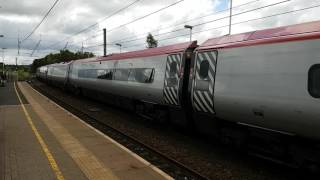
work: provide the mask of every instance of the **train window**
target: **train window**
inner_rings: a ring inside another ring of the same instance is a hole
[[[97,70],[95,69],[82,69],[78,71],[78,77],[83,78],[97,78]]]
[[[114,78],[115,80],[124,81],[128,81],[129,75],[130,70],[128,69],[116,69],[115,71]]]
[[[310,69],[309,72],[308,89],[311,96],[316,98],[320,98],[320,64],[315,64],[317,65],[313,65]]]
[[[128,81],[134,81],[132,82],[136,81],[136,76],[135,78],[136,74],[136,69],[130,69],[129,78],[128,76]]]
[[[113,70],[106,70],[106,72],[105,79],[110,80],[114,79],[113,78]]]
[[[102,77],[100,76],[105,76],[106,72],[106,70],[100,69],[101,70],[97,70],[97,78]]]
[[[143,83],[151,83],[153,80],[154,69],[146,68],[138,68],[134,69],[130,69],[130,74],[128,80],[131,81]]]
[[[209,64],[208,60],[203,60],[200,64],[199,75],[201,79],[205,79],[208,78]]]
[[[154,69],[140,68],[142,69],[135,69],[135,77],[137,82],[145,83],[149,83],[152,82],[153,75]]]
[[[177,69],[177,64],[174,60],[172,63],[171,61],[170,67],[169,76],[171,77],[175,77],[177,73],[178,67]]]
[[[79,70],[78,73],[78,77],[83,78],[85,73],[84,74],[84,70]]]
[[[98,77],[96,78],[101,79],[112,80],[113,76],[113,70],[107,69],[105,70],[98,70]]]

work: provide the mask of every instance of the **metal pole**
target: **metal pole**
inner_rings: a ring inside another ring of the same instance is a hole
[[[117,43],[114,45],[119,46],[120,53],[121,53],[121,49],[122,45],[123,44]]]
[[[18,59],[20,56],[21,41],[20,40],[20,28],[18,31],[18,55],[16,59],[16,64],[17,65]],[[17,67],[16,65],[16,69],[14,76],[16,76],[13,78],[16,78],[12,81],[18,81],[18,65]]]
[[[2,73],[4,76],[4,66],[5,68],[4,63],[5,63],[4,56],[4,48],[2,48],[2,56],[3,60],[2,69]]]
[[[106,56],[107,52],[107,43],[106,32],[106,28],[104,28],[103,31],[103,39],[104,43],[103,44],[104,52],[104,56]]]
[[[232,17],[232,0],[228,0],[230,1],[230,10],[229,23],[229,35],[231,35],[231,31]]]
[[[190,39],[189,39],[191,43],[192,39],[192,32],[193,26],[189,25],[185,25],[184,28],[190,29]]]
[[[83,43],[82,41],[81,53],[82,55],[83,53]]]

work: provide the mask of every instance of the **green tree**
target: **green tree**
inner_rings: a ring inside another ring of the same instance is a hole
[[[39,67],[49,64],[64,62],[68,62],[73,60],[82,59],[93,57],[94,57],[94,54],[90,52],[79,52],[81,51],[75,52],[75,53],[66,49],[67,50],[60,50],[60,52],[55,54],[51,54],[51,53],[47,55],[43,58],[34,60],[31,66],[31,70],[33,73],[37,71],[35,70]]]
[[[155,39],[154,38],[152,34],[150,33],[149,33],[146,39],[147,44],[147,48],[154,48],[158,46],[158,41]]]

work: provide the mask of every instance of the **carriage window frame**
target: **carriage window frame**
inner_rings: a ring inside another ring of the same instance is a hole
[[[199,71],[199,77],[203,80],[207,80],[209,76],[209,69],[210,69],[209,67],[210,65],[208,60],[207,59],[203,60],[200,64]],[[203,70],[203,63],[206,63],[206,70],[205,72],[201,71]]]
[[[148,83],[152,83],[154,80],[155,69],[153,68],[129,68],[127,69],[124,68],[120,69],[82,69],[78,70],[78,77],[81,78],[95,79],[106,80],[123,81],[127,82]],[[96,76],[92,77],[92,75],[94,71]]]
[[[177,62],[173,61],[172,61],[169,66],[170,66],[169,76],[170,78],[174,78],[178,72],[177,64],[178,66]]]
[[[308,74],[308,90],[310,95],[315,98],[320,98],[320,64],[316,64],[310,67]]]
[[[129,76],[128,81],[142,83],[152,83],[154,78],[154,72],[155,72],[154,68],[132,68],[131,70],[130,68],[130,72]]]
[[[114,69],[114,78],[112,79],[119,81],[128,81],[131,69],[130,71],[130,69],[126,69],[123,68],[119,69]]]
[[[99,79],[108,80],[112,80],[113,78],[113,70],[111,69],[102,69],[100,70],[104,70],[104,74],[99,75],[99,72],[97,78]]]

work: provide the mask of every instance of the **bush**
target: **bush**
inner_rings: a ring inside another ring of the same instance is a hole
[[[32,79],[31,78],[31,73],[29,71],[19,70],[18,71],[18,81],[24,81]]]

